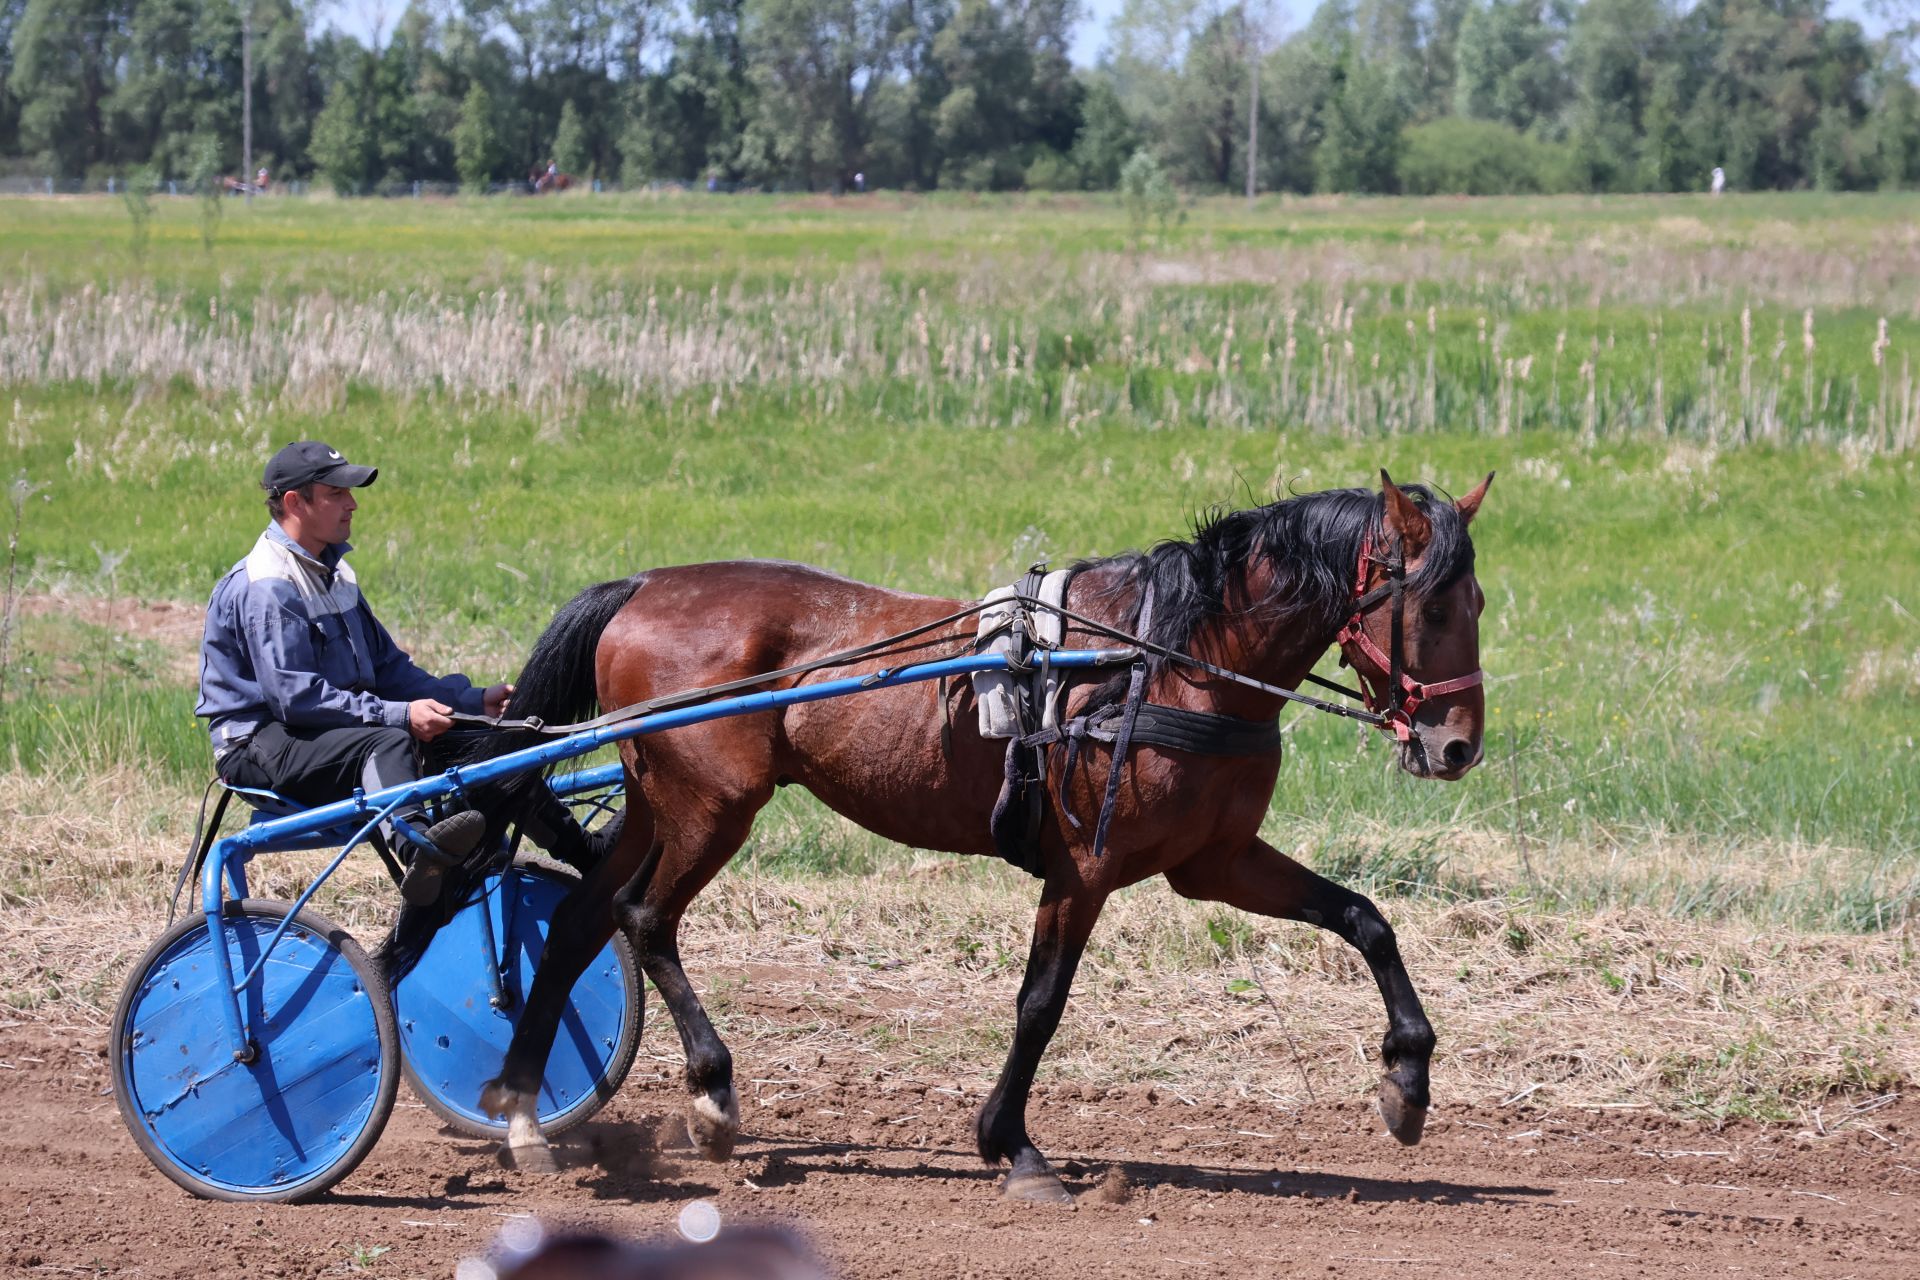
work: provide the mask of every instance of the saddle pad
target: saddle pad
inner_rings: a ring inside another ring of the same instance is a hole
[[[983,738],[1011,738],[1027,732],[1020,719],[1020,684],[1038,674],[1014,670],[978,671],[971,677],[977,704],[979,732]],[[983,598],[993,606],[981,612],[977,633],[981,652],[1005,654],[1014,663],[1025,663],[1029,654],[1013,652],[1017,634],[1011,625],[1017,613],[1025,608],[1016,601],[1017,584],[999,588]],[[1063,619],[1051,610],[1040,608],[1028,612],[1033,644],[1041,648],[1058,648],[1064,636]],[[1056,695],[1060,681],[1060,672],[1048,669],[1043,687],[1035,691],[1040,705],[1040,728],[1052,727],[1056,719]],[[1037,598],[1045,604],[1062,605],[1071,570],[1059,570],[1043,576]]]

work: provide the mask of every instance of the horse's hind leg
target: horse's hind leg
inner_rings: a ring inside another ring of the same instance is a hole
[[[480,1102],[485,1113],[506,1117],[509,1128],[501,1162],[526,1172],[552,1173],[556,1167],[537,1119],[537,1102],[548,1059],[575,981],[610,939],[616,926],[615,896],[639,871],[653,843],[653,824],[643,806],[630,804],[620,829],[618,842],[561,902],[549,924],[547,941],[499,1075],[485,1086]]]
[[[1405,1145],[1419,1143],[1429,1105],[1429,1063],[1436,1040],[1401,958],[1393,930],[1372,900],[1323,878],[1258,839],[1236,855],[1224,858],[1203,855],[1165,873],[1173,888],[1184,896],[1225,903],[1268,916],[1297,920],[1330,930],[1359,950],[1373,974],[1385,1004],[1389,1024],[1380,1049],[1386,1071],[1378,1091],[1379,1108],[1390,1132]]]
[[[676,813],[697,815],[669,832],[662,831],[665,847],[659,865],[644,885],[634,884],[615,908],[646,973],[673,1017],[686,1057],[686,1082],[691,1098],[686,1122],[689,1139],[711,1161],[729,1160],[740,1127],[730,1051],[715,1030],[681,964],[677,935],[685,909],[743,845],[755,814],[771,795],[770,786],[761,794],[737,799],[716,812],[706,804],[674,806]]]
[[[1002,1191],[1008,1198],[1051,1203],[1068,1203],[1072,1198],[1028,1134],[1026,1116],[1032,1083],[1040,1060],[1059,1024],[1084,947],[1105,900],[1105,894],[1080,886],[1061,892],[1050,882],[1038,913],[1025,976],[1017,1003],[1016,1027],[1010,1053],[997,1082],[976,1119],[978,1150],[986,1162],[1010,1161],[1011,1168]]]

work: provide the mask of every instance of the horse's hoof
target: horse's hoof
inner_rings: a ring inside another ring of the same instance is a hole
[[[1050,1171],[1010,1173],[1002,1187],[1002,1194],[1005,1199],[1030,1203],[1071,1205],[1075,1200],[1057,1176]]]
[[[516,1148],[509,1144],[502,1144],[498,1152],[498,1160],[502,1167],[520,1173],[539,1176],[552,1176],[559,1174],[559,1168],[550,1147],[545,1145],[527,1145]]]
[[[1378,1086],[1377,1099],[1380,1113],[1389,1132],[1403,1145],[1412,1146],[1419,1144],[1423,1135],[1428,1109],[1423,1106],[1414,1106],[1408,1103],[1399,1085],[1390,1078],[1383,1078]]]
[[[717,1103],[712,1094],[702,1094],[694,1099],[686,1118],[687,1136],[694,1146],[707,1160],[716,1163],[724,1163],[731,1159],[739,1127],[738,1105],[732,1090],[724,1090],[725,1104]]]

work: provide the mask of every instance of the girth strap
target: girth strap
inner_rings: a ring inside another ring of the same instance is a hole
[[[1260,755],[1280,748],[1282,739],[1278,721],[1250,721],[1236,717],[1144,702],[1137,712],[1131,744],[1157,746],[1198,755],[1237,757]],[[1065,741],[1071,754],[1080,743],[1090,740],[1111,744],[1117,740],[1123,707],[1112,703],[1088,715],[1075,717],[1059,726],[1038,732],[1022,740],[1024,744],[1042,746]]]
[[[1122,773],[1143,702],[1148,666],[1147,659],[1143,655],[1133,666],[1123,712],[1112,750],[1109,772],[1097,820],[1091,855],[1097,860],[1103,855],[1106,837],[1117,798]],[[1145,587],[1136,626],[1141,635],[1150,634],[1154,597],[1153,588],[1150,581]]]
[[[1135,711],[1127,748],[1145,745],[1216,757],[1248,757],[1280,750],[1283,741],[1277,720],[1251,721],[1236,717],[1144,702]],[[1068,793],[1084,742],[1091,740],[1115,745],[1107,797],[1103,798],[1103,817],[1108,817],[1115,792],[1112,779],[1126,752],[1118,745],[1127,710],[1122,704],[1110,704],[1088,715],[1078,716],[1022,740],[1023,745],[1044,746],[1065,741],[1066,753],[1061,790]],[[1084,825],[1069,808],[1065,816],[1076,829]],[[1096,849],[1103,848],[1096,836]]]

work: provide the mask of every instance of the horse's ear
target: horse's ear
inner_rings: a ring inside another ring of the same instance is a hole
[[[1431,540],[1432,528],[1429,517],[1392,482],[1387,472],[1382,468],[1381,478],[1385,503],[1385,525],[1398,536],[1405,561],[1413,561],[1423,552]]]
[[[1465,523],[1470,523],[1477,513],[1494,477],[1494,472],[1490,471],[1482,482],[1466,496],[1456,501],[1455,505]]]

